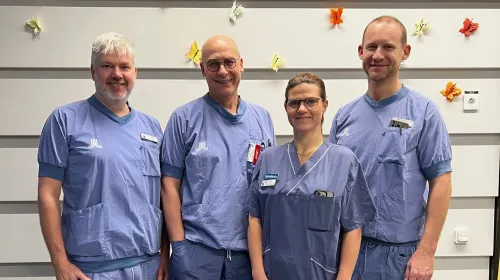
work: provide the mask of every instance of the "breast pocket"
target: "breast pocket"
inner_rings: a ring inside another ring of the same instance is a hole
[[[391,163],[404,164],[404,154],[406,150],[407,146],[407,141],[409,137],[410,133],[410,129],[403,129],[392,127],[387,128],[384,134],[379,151],[378,160],[383,163]]]
[[[334,197],[328,197],[313,195],[310,200],[309,204],[308,219],[308,228],[313,230],[326,231],[333,231],[334,227]]]
[[[160,176],[160,156],[159,145],[154,143],[142,143],[140,147],[141,151],[142,163],[142,171],[143,175],[148,176]]]

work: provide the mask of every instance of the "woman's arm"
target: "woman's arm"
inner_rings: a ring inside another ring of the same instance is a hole
[[[360,228],[344,233],[343,236],[340,262],[339,271],[337,276],[337,280],[350,280],[352,276],[358,256],[360,248],[362,234]]]
[[[264,270],[263,259],[263,253],[262,230],[261,219],[249,215],[248,238],[248,247],[249,251],[252,270],[252,276],[254,280],[267,280]]]

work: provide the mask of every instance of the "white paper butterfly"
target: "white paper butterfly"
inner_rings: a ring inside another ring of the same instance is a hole
[[[229,16],[232,22],[235,22],[238,16],[244,11],[244,7],[239,4],[237,4],[236,0],[235,0],[232,5],[231,9],[230,10]]]

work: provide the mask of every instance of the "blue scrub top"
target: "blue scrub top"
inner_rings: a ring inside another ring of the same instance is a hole
[[[254,179],[249,192],[247,204],[250,215],[261,219],[263,230],[264,269],[270,279],[334,279],[339,267],[343,232],[348,232],[362,227],[373,219],[376,211],[360,164],[354,153],[345,147],[326,142],[301,166],[294,142],[267,149],[261,156],[254,173]],[[317,190],[329,191],[331,195],[325,196],[314,195]]]
[[[248,161],[250,145],[260,145],[264,149],[276,145],[273,124],[269,113],[261,107],[247,102],[240,98],[237,113],[233,115],[207,94],[178,108],[173,112],[165,129],[162,146],[161,170],[163,175],[170,176],[181,180],[182,217],[186,239],[195,242],[199,242],[216,249],[237,250],[247,250],[246,233],[248,222],[244,206],[246,192],[250,183],[255,161]]]
[[[93,96],[85,100],[75,102],[55,109],[48,118],[42,130],[38,153],[39,177],[48,177],[61,181],[64,195],[62,214],[62,233],[65,246],[70,261],[81,264],[85,272],[98,272],[126,267],[145,260],[159,252],[162,223],[162,213],[160,209],[160,149],[162,133],[158,120],[130,107],[131,112],[123,117],[118,117]]]
[[[452,156],[450,140],[444,121],[436,105],[429,99],[403,85],[399,91],[387,98],[376,102],[367,94],[342,107],[334,118],[330,134],[330,141],[350,148],[359,158],[377,208],[377,218],[365,228],[364,235],[388,242],[398,243],[419,240],[422,235],[425,216],[425,200],[424,193],[427,181],[445,173],[451,172],[451,160]],[[410,128],[389,127],[393,118],[401,119],[405,122],[411,124]]]

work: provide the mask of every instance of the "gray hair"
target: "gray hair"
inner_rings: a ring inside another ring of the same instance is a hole
[[[123,35],[119,33],[113,32],[108,32],[100,35],[95,39],[92,45],[91,64],[94,68],[100,55],[110,54],[125,55],[130,55],[132,59],[133,64],[135,65],[135,59],[134,46],[132,42]]]

